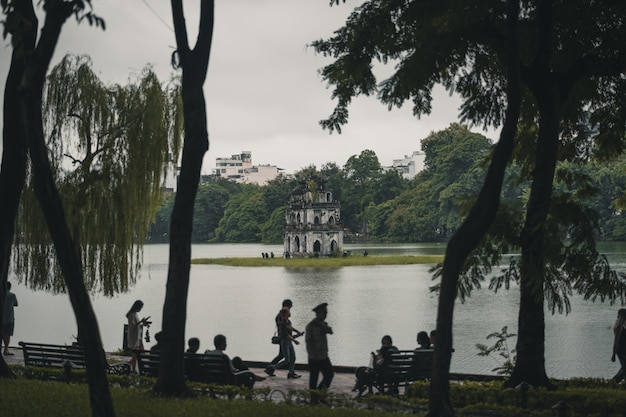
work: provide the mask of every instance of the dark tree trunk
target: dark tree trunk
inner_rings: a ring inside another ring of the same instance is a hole
[[[520,294],[520,306],[518,320],[517,359],[511,376],[504,386],[515,387],[524,381],[534,387],[554,388],[545,372],[545,329],[544,306],[545,225],[550,209],[559,142],[560,124],[562,103],[572,85],[573,81],[553,73],[550,63],[552,51],[552,35],[554,22],[552,1],[540,2],[538,9],[539,35],[537,54],[531,65],[524,69],[523,78],[535,98],[539,112],[539,127],[533,176],[524,227],[521,233]]]
[[[83,278],[80,250],[73,240],[69,231],[60,196],[56,187],[48,158],[44,136],[41,110],[42,92],[46,74],[63,25],[73,11],[72,3],[61,3],[49,7],[46,11],[46,18],[36,50],[23,50],[26,63],[26,70],[20,88],[20,120],[32,163],[34,188],[51,235],[77,322],[81,345],[85,353],[92,415],[106,417],[115,415],[106,374],[106,359],[101,340],[97,322]],[[37,22],[34,13],[27,20]],[[31,0],[19,0],[25,2]]]
[[[535,387],[553,387],[545,372],[545,331],[544,302],[545,224],[550,208],[559,141],[560,102],[558,88],[545,82],[551,78],[547,76],[539,76],[536,83],[538,87],[533,89],[538,102],[540,118],[534,173],[521,242],[520,293],[520,307],[518,321],[517,359],[512,375],[505,385],[513,388],[523,381]]]
[[[22,45],[14,45],[9,71],[6,82],[5,88],[3,114],[3,148],[2,163],[0,173],[0,220],[0,322],[2,322],[12,245],[15,234],[15,226],[19,205],[20,198],[25,184],[27,160],[27,148],[23,137],[21,133],[18,90],[25,68],[24,61],[21,57],[19,51],[25,49],[33,49],[36,37],[37,26],[21,21],[20,30],[21,36],[11,40],[15,43],[22,41]],[[4,357],[0,355],[0,377],[14,377],[13,373],[4,361]],[[25,14],[20,8],[25,7],[32,9],[32,2],[22,2],[17,4],[16,13]]]
[[[466,218],[448,243],[444,260],[437,316],[437,337],[429,396],[429,417],[441,417],[454,415],[449,393],[449,376],[453,342],[452,331],[453,317],[459,274],[467,257],[478,244],[492,224],[499,206],[500,196],[505,170],[514,148],[514,143],[521,106],[521,84],[519,60],[516,32],[519,4],[518,0],[507,0],[507,28],[508,38],[506,46],[507,93],[508,105],[499,141],[494,150],[484,183],[477,200]]]
[[[184,396],[192,395],[184,380],[184,358],[186,314],[191,256],[191,243],[193,210],[199,182],[203,157],[208,149],[208,136],[206,110],[203,87],[207,71],[212,39],[214,16],[214,0],[205,0],[201,2],[200,28],[196,45],[193,50],[189,50],[186,28],[181,0],[171,0],[179,63],[183,71],[182,82],[182,91],[185,126],[185,130],[181,169],[176,196],[171,218],[170,235],[170,256],[165,300],[163,308],[161,354],[161,363],[158,380],[154,390],[160,394],[171,396]]]

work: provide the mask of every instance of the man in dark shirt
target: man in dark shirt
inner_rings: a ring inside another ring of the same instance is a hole
[[[322,303],[313,309],[317,316],[306,326],[305,333],[306,346],[308,355],[308,361],[310,374],[309,385],[309,389],[326,389],[329,387],[334,375],[331,362],[328,356],[328,349],[327,334],[333,334],[332,328],[325,322],[327,315],[327,303]],[[321,383],[317,384],[320,371],[323,376]]]

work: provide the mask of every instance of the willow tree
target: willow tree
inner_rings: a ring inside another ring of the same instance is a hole
[[[151,69],[146,68],[126,85],[107,85],[94,73],[90,59],[86,56],[67,55],[49,73],[44,92],[43,111],[47,144],[51,158],[51,163],[63,202],[68,209],[68,224],[73,238],[80,245],[86,285],[91,291],[99,291],[107,295],[125,291],[135,280],[141,261],[141,244],[146,236],[162,198],[162,186],[168,165],[177,158],[182,128],[182,112],[179,86],[174,83],[163,85]],[[57,291],[64,289],[64,282],[57,264],[43,218],[37,204],[33,204],[34,195],[31,181],[22,201],[20,222],[25,244],[18,246],[15,256],[17,274],[33,288]]]

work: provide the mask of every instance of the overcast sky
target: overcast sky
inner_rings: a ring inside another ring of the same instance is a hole
[[[412,116],[410,102],[403,108],[390,111],[373,97],[358,98],[350,108],[350,119],[340,135],[322,130],[318,123],[332,112],[334,106],[330,90],[321,79],[317,70],[330,62],[306,46],[313,41],[331,36],[333,31],[341,27],[349,14],[361,1],[348,0],[346,4],[330,7],[329,0],[216,0],[214,37],[205,92],[207,104],[210,147],[205,157],[202,173],[210,173],[217,157],[226,157],[244,150],[252,152],[253,164],[275,164],[291,173],[314,163],[319,169],[326,162],[336,162],[341,168],[350,156],[357,155],[364,149],[371,149],[376,153],[382,165],[391,165],[392,161],[419,149],[419,141],[433,131],[444,129],[458,119],[459,100],[451,97],[441,89],[436,91],[432,114],[418,119]],[[163,0],[93,0],[94,12],[106,20],[106,31],[70,20],[64,27],[54,59],[54,65],[67,53],[86,54],[92,57],[94,71],[107,83],[126,83],[131,74],[137,73],[149,63],[164,82],[173,72],[169,62],[175,43],[171,20],[170,1]],[[187,0],[184,2],[190,41],[196,42],[199,2]],[[4,87],[10,59],[9,41],[4,40],[0,49],[0,78]]]

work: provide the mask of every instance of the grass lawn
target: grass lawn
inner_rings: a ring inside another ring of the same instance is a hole
[[[304,417],[355,417],[360,416],[383,417],[397,416],[397,413],[359,409],[335,408],[320,406],[306,406],[284,403],[278,404],[267,401],[255,401],[243,399],[217,399],[206,396],[185,399],[157,397],[148,388],[111,388],[116,417],[202,417],[213,416],[236,417],[289,417],[293,416]],[[0,379],[0,403],[1,415],[15,417],[87,417],[91,416],[88,389],[87,384],[66,384],[61,382],[20,379]]]
[[[235,257],[229,258],[201,258],[192,260],[192,264],[214,264],[230,266],[251,267],[264,267],[268,266],[275,267],[304,268],[336,268],[352,266],[383,265],[437,264],[443,262],[443,256],[439,255],[427,255],[415,256],[406,255],[402,256],[352,256],[332,258],[263,258],[239,258]]]

